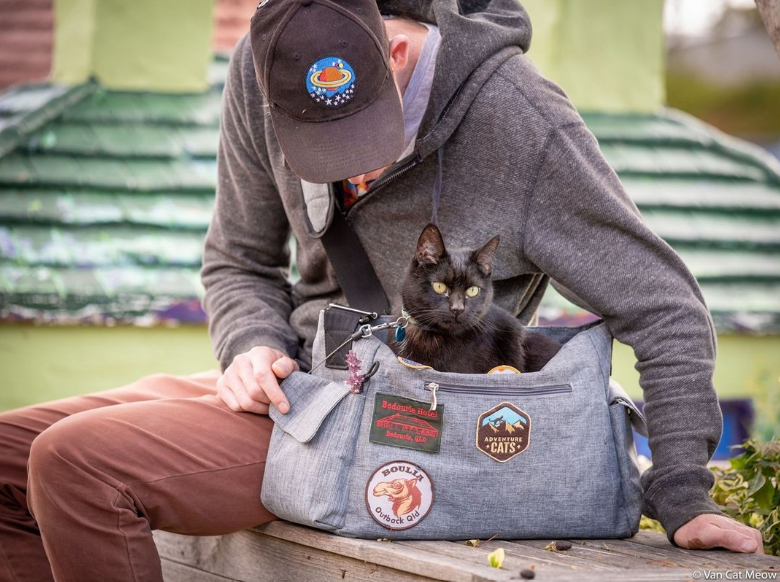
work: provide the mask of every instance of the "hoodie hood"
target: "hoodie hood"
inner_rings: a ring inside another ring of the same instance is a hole
[[[442,39],[438,54],[430,100],[418,132],[417,153],[420,158],[425,157],[440,146],[455,129],[484,82],[503,61],[519,52],[527,52],[531,38],[531,26],[529,17],[517,0],[377,0],[380,13],[399,15],[435,24],[439,27]]]

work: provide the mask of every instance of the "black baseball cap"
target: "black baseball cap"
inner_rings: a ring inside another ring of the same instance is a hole
[[[268,103],[274,130],[288,164],[299,177],[309,182],[327,183],[366,173],[395,162],[402,152],[404,144],[404,125],[401,101],[389,65],[389,41],[375,0],[262,0],[251,21],[250,38],[257,81]]]

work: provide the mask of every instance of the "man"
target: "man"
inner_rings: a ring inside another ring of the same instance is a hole
[[[334,31],[349,19],[329,19],[332,6],[328,1],[286,3],[270,1],[257,10],[243,64],[234,62],[230,72],[243,78],[239,88],[226,96],[220,164],[224,171],[215,217],[206,243],[203,278],[214,346],[226,374],[218,382],[219,394],[232,409],[264,412],[270,401],[284,413],[288,405],[276,381],[297,367],[294,354],[308,367],[317,314],[330,300],[345,302],[318,237],[324,227],[309,207],[317,201],[306,182],[332,182],[349,175],[352,185],[375,180],[362,196],[344,189],[341,204],[391,301],[393,314],[401,311],[399,287],[419,233],[433,214],[453,246],[475,246],[493,233],[502,235],[494,264],[495,301],[529,322],[550,276],[561,293],[605,319],[614,336],[635,349],[644,394],[654,466],[642,476],[646,515],[660,519],[672,543],[691,548],[722,546],[738,551],[762,551],[759,532],[724,517],[707,495],[714,479],[706,466],[720,438],[722,419],[712,383],[716,341],[712,322],[694,278],[673,250],[647,228],[616,176],[601,155],[596,142],[561,89],[539,75],[525,55],[531,36],[526,12],[513,0],[461,3],[464,9],[479,5],[479,13],[464,17],[453,0],[438,0],[428,3],[394,0],[379,3],[381,11],[437,24],[442,37],[425,114],[418,126],[403,116],[417,137],[411,150],[401,141],[390,92],[376,88],[361,95],[361,76],[367,69],[355,68],[357,89],[347,103],[320,106],[318,93],[304,90],[300,78],[317,74],[318,57],[364,58],[370,47],[352,51]],[[401,91],[426,29],[391,20],[388,61]],[[302,278],[289,296],[286,284],[287,240],[291,229],[297,240],[297,265]],[[436,177],[442,178],[441,205],[434,194]],[[295,40],[304,31],[312,35],[305,43]],[[359,38],[359,30],[343,38]]]
[[[316,182],[339,182],[339,201],[373,264],[396,313],[399,309],[398,284],[420,230],[435,212],[434,183],[438,174],[443,182],[437,220],[448,239],[465,246],[483,240],[481,228],[501,233],[502,243],[494,264],[496,301],[528,321],[534,313],[550,275],[563,292],[604,317],[614,335],[636,350],[644,390],[654,467],[643,475],[646,513],[660,519],[673,543],[690,548],[724,547],[741,552],[762,552],[760,533],[723,516],[706,494],[713,480],[705,466],[720,437],[721,417],[711,382],[715,345],[711,322],[696,283],[674,252],[647,229],[562,90],[541,77],[524,55],[531,35],[527,15],[514,0],[484,1],[460,14],[455,0],[379,2],[383,12],[430,23],[428,27],[402,19],[381,20],[371,0],[264,0],[232,59],[224,95],[216,208],[206,241],[202,274],[213,342],[223,370],[181,377],[154,374],[126,387],[0,414],[0,580],[163,580],[151,529],[215,536],[274,519],[258,501],[271,424],[267,407],[290,410],[277,383],[298,367],[309,367],[316,314],[329,301],[345,301],[318,237],[333,211],[333,201],[321,197]],[[295,233],[300,283],[288,288],[289,233]]]

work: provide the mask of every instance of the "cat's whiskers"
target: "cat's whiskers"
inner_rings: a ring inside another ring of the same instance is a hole
[[[479,333],[485,333],[497,330],[496,326],[492,325],[487,321],[483,319],[477,319],[470,327],[471,329]]]

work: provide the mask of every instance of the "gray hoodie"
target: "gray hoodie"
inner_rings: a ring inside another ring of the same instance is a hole
[[[712,382],[716,345],[713,324],[696,281],[675,252],[648,228],[563,90],[540,75],[525,54],[529,47],[531,30],[527,14],[515,0],[473,0],[460,9],[456,0],[379,0],[380,8],[436,23],[442,35],[430,101],[420,126],[413,154],[395,163],[349,211],[346,218],[362,243],[391,302],[393,313],[400,313],[400,286],[418,236],[433,214],[432,191],[438,167],[436,150],[443,145],[442,186],[437,222],[450,246],[477,247],[497,233],[502,237],[494,262],[495,301],[527,323],[532,317],[550,279],[565,296],[602,317],[617,340],[631,346],[637,356],[654,465],[642,475],[645,514],[661,521],[672,544],[675,530],[700,513],[721,513],[707,495],[714,478],[706,466],[719,441],[723,422]],[[214,351],[224,370],[236,356],[262,344],[279,349],[309,366],[318,313],[330,301],[346,303],[318,236],[335,210],[332,198],[312,185],[304,185],[285,163],[255,77],[248,37],[243,37],[231,60],[223,98],[216,207],[206,238],[201,276]],[[295,235],[299,282],[289,286],[289,235]]]

